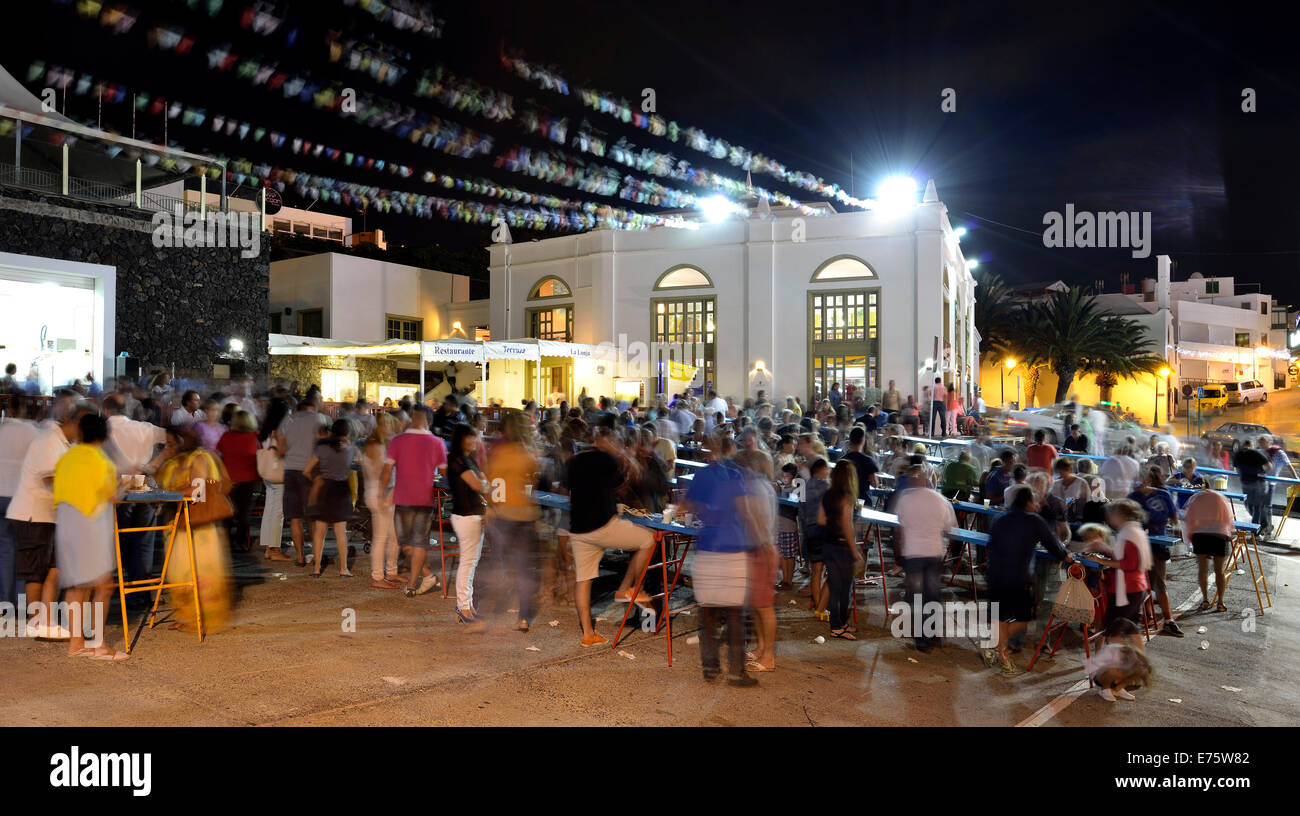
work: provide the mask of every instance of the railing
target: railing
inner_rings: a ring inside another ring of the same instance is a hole
[[[130,187],[68,176],[68,196],[103,204],[124,207],[135,207],[135,190]],[[0,163],[0,185],[61,195],[63,178],[60,173],[29,168],[22,168],[6,163]],[[152,192],[141,191],[141,210],[172,212],[180,205],[183,212],[199,212],[201,204]],[[219,206],[206,208],[211,212],[219,211]]]

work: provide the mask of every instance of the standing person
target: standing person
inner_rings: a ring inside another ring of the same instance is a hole
[[[1031,470],[1050,472],[1058,453],[1054,446],[1046,442],[1046,431],[1039,430],[1034,433],[1034,444],[1028,446],[1026,450],[1026,463]]]
[[[190,563],[190,543],[182,540],[179,529],[165,576],[167,583],[187,583],[192,575],[196,576],[204,633],[221,630],[228,621],[232,602],[230,556],[221,512],[216,511],[228,503],[229,478],[220,460],[200,446],[196,431],[190,426],[169,428],[164,460],[155,479],[162,489],[193,496],[195,480],[205,483],[203,504],[211,503],[212,509],[194,504],[190,505],[190,525],[195,566]],[[194,606],[192,593],[184,589],[175,589],[170,591],[177,621],[168,628],[192,632],[198,624],[198,612]]]
[[[728,641],[728,685],[744,687],[757,685],[757,680],[746,672],[745,663],[743,610],[748,580],[748,541],[745,527],[747,512],[744,476],[729,458],[734,452],[734,440],[723,434],[715,434],[710,442],[709,465],[696,473],[687,494],[686,507],[698,515],[704,525],[699,534],[691,585],[703,610],[700,640],[703,677],[711,681],[721,673],[718,625],[725,622]]]
[[[265,560],[282,561],[295,560],[282,552],[282,539],[284,519],[283,499],[284,495],[283,471],[280,470],[281,481],[273,481],[264,478],[264,507],[259,533],[259,544],[264,548]],[[283,388],[277,388],[266,410],[265,420],[258,434],[260,448],[271,452],[272,461],[283,459],[283,436],[279,433],[280,427],[289,415],[290,409],[286,393]]]
[[[1295,478],[1295,474],[1286,453],[1277,441],[1269,437],[1259,437],[1259,450],[1265,454],[1269,461],[1272,474],[1276,476],[1285,476],[1289,474],[1291,478]],[[1272,518],[1273,498],[1273,482],[1264,479],[1263,506],[1262,522],[1259,535],[1262,540],[1270,540],[1274,538],[1274,534]]]
[[[959,416],[962,412],[957,392],[953,387],[949,386],[946,390],[945,410],[946,418],[945,426],[946,428],[946,436],[957,436],[959,432]]]
[[[104,609],[116,588],[116,563],[113,502],[119,494],[119,481],[115,466],[102,449],[109,433],[105,418],[93,413],[83,413],[78,421],[80,443],[68,450],[59,460],[54,470],[53,493],[57,516],[55,551],[61,586],[66,589],[65,600],[73,611],[70,617],[69,655],[105,660],[124,660],[128,655],[104,644],[104,631],[88,632],[90,622],[79,620],[83,603],[90,597],[96,609]],[[86,648],[86,634],[102,644],[95,648]]]
[[[527,417],[517,412],[509,412],[502,418],[500,436],[489,454],[486,471],[489,483],[493,486],[492,504],[487,521],[487,532],[496,582],[491,592],[498,613],[510,600],[518,611],[515,629],[526,633],[536,612],[539,581],[539,540],[535,526],[541,512],[531,498],[531,489],[536,484],[540,464],[532,449]]]
[[[985,662],[990,668],[999,663],[1004,675],[1014,676],[1024,672],[1014,664],[1008,653],[1008,647],[1013,638],[1021,637],[1031,621],[1037,618],[1037,609],[1033,565],[1037,546],[1041,544],[1055,557],[1071,564],[1075,560],[1064,548],[1046,520],[1040,514],[1035,491],[1027,485],[1016,485],[1008,490],[1006,502],[1009,511],[994,520],[990,527],[987,560],[988,601],[997,606],[999,617],[999,635],[996,649],[982,649]]]
[[[1134,483],[1138,478],[1141,467],[1140,463],[1132,456],[1133,448],[1127,444],[1120,446],[1113,456],[1106,459],[1098,470],[1098,474],[1106,484],[1106,494],[1113,496],[1126,496],[1131,491]]]
[[[445,445],[450,439],[453,429],[457,424],[465,422],[466,418],[460,409],[460,404],[456,395],[452,393],[447,395],[431,419],[429,428],[432,433],[443,441]]]
[[[901,408],[901,395],[897,388],[894,380],[890,380],[886,391],[882,394],[881,405],[882,409],[888,416],[890,422],[896,421],[894,416]]]
[[[840,390],[839,383],[837,382],[832,384],[830,391],[827,398],[833,410],[838,410],[843,400],[843,396]]]
[[[1267,457],[1258,450],[1252,448],[1250,440],[1244,440],[1233,461],[1245,496],[1245,504],[1251,515],[1252,523],[1260,525],[1261,536],[1266,534],[1265,524],[1266,516],[1272,512],[1266,505],[1269,500],[1269,484],[1263,477],[1273,469]]]
[[[112,393],[103,400],[102,409],[107,418],[109,438],[104,448],[117,467],[119,473],[125,475],[153,475],[162,458],[155,458],[156,449],[167,442],[165,430],[151,423],[132,420],[126,414],[126,402],[121,394]],[[122,563],[126,581],[146,580],[152,576],[156,541],[156,530],[120,533]],[[132,502],[118,505],[115,511],[120,529],[144,528],[156,526],[156,506],[143,502]],[[145,593],[128,595],[128,607],[143,607],[150,604]]]
[[[430,412],[426,405],[412,405],[411,426],[390,440],[381,482],[387,483],[395,470],[393,496],[395,524],[399,545],[408,552],[410,559],[410,574],[405,592],[406,598],[426,593],[438,586],[439,580],[426,565],[427,551],[430,546],[430,531],[435,509],[439,505],[435,491],[434,481],[439,472],[445,469],[447,461],[446,446],[429,430]]]
[[[303,397],[291,418],[286,420],[276,432],[276,443],[284,455],[283,512],[289,523],[297,565],[307,566],[304,538],[304,524],[308,517],[307,513],[310,485],[303,472],[312,456],[316,443],[326,428],[327,419],[317,411],[319,395],[313,391]],[[312,552],[314,559],[320,559],[320,553]]]
[[[453,429],[447,467],[447,478],[452,500],[451,523],[458,542],[459,557],[456,575],[456,616],[461,623],[472,624],[477,622],[474,601],[474,576],[480,560],[484,535],[484,523],[487,506],[485,498],[489,484],[478,462],[478,432],[467,423],[460,423]]]
[[[905,573],[906,597],[913,606],[938,601],[941,564],[948,531],[957,526],[955,515],[951,503],[935,490],[927,487],[911,487],[902,491],[894,508],[899,519],[900,561]],[[933,647],[933,640],[920,632],[913,632],[917,651],[927,652]]]
[[[348,544],[346,528],[354,513],[354,501],[349,483],[351,468],[356,452],[350,441],[352,426],[348,419],[338,419],[332,424],[329,437],[318,440],[311,458],[302,473],[311,485],[308,505],[308,515],[312,523],[313,552],[317,555],[313,577],[320,577],[325,563],[324,544],[327,528],[333,528],[339,561],[340,577],[347,578],[353,577],[348,564]]]
[[[736,453],[735,462],[741,467],[745,482],[747,512],[744,517],[748,524],[749,543],[747,571],[748,581],[747,605],[753,611],[757,645],[754,652],[747,656],[746,668],[750,671],[769,671],[775,668],[774,646],[776,637],[775,594],[774,586],[777,576],[777,552],[775,546],[777,500],[772,484],[771,458],[764,452],[757,450],[747,450]]]
[[[202,419],[193,425],[198,434],[201,446],[211,452],[215,452],[221,436],[226,432],[227,428],[221,421],[223,409],[217,400],[210,398],[202,402]]]
[[[63,455],[80,439],[79,420],[85,409],[77,408],[73,399],[61,396],[54,404],[54,420],[40,430],[24,455],[15,492],[6,512],[6,518],[12,522],[16,544],[15,579],[24,585],[28,608],[39,620],[45,619],[45,626],[27,626],[29,636],[63,639],[69,636],[65,629],[51,620],[49,613],[58,596],[59,576],[54,550],[57,515],[52,489],[55,467]]]
[[[1146,516],[1140,505],[1127,499],[1108,503],[1106,513],[1108,523],[1116,532],[1113,545],[1113,558],[1093,557],[1098,563],[1111,568],[1109,592],[1114,594],[1107,606],[1104,622],[1107,639],[1126,638],[1135,649],[1145,652],[1139,629],[1142,611],[1148,588],[1148,574],[1152,561],[1150,545],[1142,526]],[[1101,693],[1102,698],[1113,703],[1115,697],[1130,699],[1131,695],[1119,690],[1109,697],[1110,689],[1104,689]]]
[[[818,511],[818,523],[823,529],[822,553],[828,582],[828,606],[830,633],[833,638],[856,640],[856,628],[849,623],[855,565],[865,563],[855,536],[854,519],[859,492],[857,471],[853,468],[837,466],[832,473],[831,485],[822,496]]]
[[[857,498],[862,500],[870,505],[870,488],[877,486],[877,474],[880,469],[876,461],[866,451],[867,436],[865,428],[855,426],[849,433],[849,452],[842,457],[841,462],[851,462],[856,470],[857,480]]]
[[[941,377],[936,377],[930,394],[931,404],[927,422],[927,432],[931,438],[939,439],[943,436],[946,420],[946,405],[947,391],[944,386]]]
[[[1202,595],[1200,610],[1204,611],[1212,608],[1208,593],[1208,570],[1212,561],[1214,569],[1216,594],[1214,601],[1215,612],[1227,611],[1224,601],[1225,567],[1226,558],[1230,554],[1234,525],[1232,506],[1228,499],[1219,492],[1211,490],[1201,490],[1191,497],[1183,512],[1184,533],[1189,537],[1193,552],[1197,559],[1198,584]]]
[[[824,582],[824,564],[822,546],[824,539],[824,530],[817,520],[822,497],[829,486],[830,467],[824,458],[817,458],[809,466],[799,507],[799,518],[804,559],[810,572],[810,584],[798,594],[811,596],[810,607],[818,620],[829,621],[829,614],[827,610],[829,586]]]
[[[221,436],[217,444],[217,449],[233,483],[230,496],[234,509],[232,520],[232,545],[236,552],[251,552],[250,519],[254,491],[260,480],[257,469],[257,420],[249,411],[239,408],[233,416],[230,430]]]
[[[916,435],[920,433],[920,429],[921,421],[918,407],[913,396],[909,395],[906,403],[899,413],[897,421],[912,435]]]
[[[387,445],[397,431],[395,419],[388,412],[376,416],[376,426],[367,439],[363,448],[361,459],[364,484],[364,498],[371,517],[371,588],[398,589],[398,545],[394,523],[391,472],[388,479],[384,478]]]
[[[23,417],[25,401],[15,400],[9,415],[0,419],[0,603],[17,603],[19,588],[15,578],[17,547],[14,523],[5,514],[18,488],[25,454],[40,433],[36,424]],[[5,370],[17,368],[11,364]]]
[[[1091,455],[1098,456],[1106,456],[1106,447],[1108,417],[1105,411],[1085,408],[1082,416],[1088,421],[1091,432]]]

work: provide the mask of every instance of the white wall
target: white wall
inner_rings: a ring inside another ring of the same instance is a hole
[[[0,252],[0,277],[17,281],[69,283],[89,281],[93,283],[93,298],[90,309],[93,326],[89,336],[91,343],[91,363],[96,380],[103,383],[106,375],[113,376],[115,372],[115,354],[116,267],[111,266]],[[54,310],[64,305],[58,296],[60,290],[52,288],[49,301],[38,306]],[[13,359],[19,366],[18,377],[25,377],[31,360]],[[69,379],[82,376],[86,371],[70,374]],[[55,372],[58,379],[64,379],[63,372]],[[2,365],[12,361],[6,358]]]

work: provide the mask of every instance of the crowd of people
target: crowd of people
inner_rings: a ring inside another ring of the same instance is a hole
[[[1221,589],[1231,530],[1231,505],[1214,489],[1175,499],[1167,487],[1209,488],[1197,467],[1222,463],[1213,446],[1188,459],[1176,438],[1128,439],[1100,464],[1068,454],[1099,449],[1073,424],[1059,452],[1039,430],[1015,445],[993,447],[980,400],[968,414],[940,380],[922,394],[925,415],[891,383],[875,403],[833,387],[811,412],[793,395],[775,406],[762,391],[740,403],[717,394],[662,396],[649,405],[581,396],[578,402],[487,412],[455,392],[438,404],[324,404],[318,389],[277,382],[258,398],[248,377],[204,398],[199,384],[172,382],[163,373],[145,384],[122,379],[106,394],[76,383],[46,402],[10,400],[0,431],[0,601],[24,591],[29,603],[108,598],[116,587],[113,514],[124,529],[158,524],[158,503],[117,501],[141,484],[188,495],[201,482],[205,499],[190,506],[196,562],[177,546],[166,577],[180,581],[197,572],[205,631],[219,630],[230,616],[231,553],[252,553],[255,538],[264,560],[295,563],[317,577],[329,576],[326,543],[332,533],[337,576],[351,579],[357,541],[369,540],[370,587],[416,597],[440,586],[429,552],[444,503],[456,541],[455,620],[471,632],[501,621],[526,633],[537,613],[542,573],[551,572],[553,597],[574,603],[583,647],[608,643],[592,616],[592,594],[607,550],[630,552],[612,599],[662,614],[661,587],[636,583],[652,554],[654,534],[625,513],[671,513],[700,520],[689,571],[692,591],[704,610],[700,640],[704,677],[720,677],[722,641],[727,644],[726,682],[742,687],[758,683],[752,674],[776,670],[777,594],[802,598],[833,639],[856,640],[853,591],[865,570],[868,540],[858,509],[877,505],[897,515],[899,525],[886,533],[906,597],[920,603],[940,600],[942,564],[955,554],[947,533],[959,523],[953,501],[974,501],[1005,510],[988,526],[989,544],[980,557],[990,599],[999,605],[1002,637],[983,659],[1009,676],[1020,673],[1012,658],[1043,600],[1052,574],[1038,549],[1067,564],[1083,553],[1106,567],[1107,636],[1142,646],[1135,633],[1148,592],[1161,610],[1160,632],[1181,637],[1164,583],[1167,550],[1150,543],[1178,523],[1198,558],[1203,607],[1224,609]],[[1264,475],[1280,466],[1273,439],[1237,451],[1235,462],[1254,518],[1267,522]],[[939,465],[902,438],[922,428],[923,416],[943,433],[969,431],[975,436],[959,455]],[[120,555],[124,580],[144,580],[155,572],[156,535],[124,532]],[[126,657],[108,646],[87,648],[81,634],[33,617],[32,635],[69,640],[69,654],[110,660]],[[175,593],[175,629],[198,625],[185,595]],[[534,490],[568,495],[565,509],[538,506]],[[705,460],[687,476],[675,476],[678,455]],[[939,640],[918,631],[915,648],[928,652]],[[1207,592],[1211,565],[1217,582],[1214,602]]]

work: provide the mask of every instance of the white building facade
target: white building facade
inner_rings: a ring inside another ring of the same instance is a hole
[[[686,363],[695,372],[690,388],[742,399],[762,389],[771,397],[824,395],[835,382],[847,393],[883,391],[893,379],[903,394],[917,394],[938,375],[969,399],[978,381],[978,337],[974,324],[974,282],[942,203],[929,183],[922,203],[901,211],[813,215],[757,210],[694,229],[657,228],[643,231],[601,230],[521,244],[491,244],[491,336],[499,338],[530,337],[590,344],[610,343],[626,350],[626,375],[643,374],[647,394],[679,390],[668,384],[672,363]],[[650,348],[649,370],[635,367],[638,346]]]

